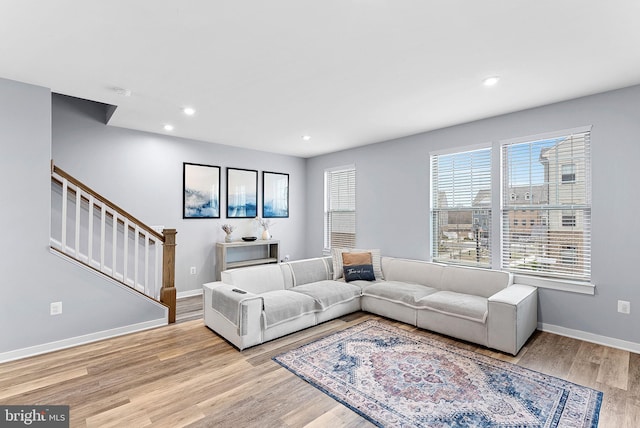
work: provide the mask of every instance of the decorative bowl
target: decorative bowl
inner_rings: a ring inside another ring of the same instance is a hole
[[[257,240],[257,237],[253,236],[245,236],[247,237],[242,237],[242,240],[245,241],[253,241]]]

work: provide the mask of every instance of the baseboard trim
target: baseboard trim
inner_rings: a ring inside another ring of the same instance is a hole
[[[178,292],[177,293],[177,299],[185,298],[190,297],[201,295],[203,294],[203,289],[201,288],[199,289],[189,290]]]
[[[0,353],[0,363],[11,361],[51,352],[115,337],[123,335],[159,327],[168,325],[166,316],[165,318],[148,321],[122,327],[102,331],[43,344],[11,351]]]
[[[595,334],[579,330],[570,329],[565,327],[538,322],[538,328],[539,330],[577,339],[597,344],[611,347],[635,353],[640,353],[640,343],[637,343],[609,337]]]

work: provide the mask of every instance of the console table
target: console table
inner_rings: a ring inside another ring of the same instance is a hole
[[[279,240],[257,240],[251,241],[218,242],[216,246],[216,279],[221,280],[221,272],[228,269],[279,262]]]

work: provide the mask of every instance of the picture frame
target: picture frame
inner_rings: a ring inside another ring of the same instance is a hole
[[[264,171],[262,183],[262,218],[289,218],[289,174],[285,173],[272,172]]]
[[[221,168],[217,166],[183,162],[183,219],[193,219],[220,218],[220,188]]]
[[[258,216],[257,209],[258,203],[257,199],[258,183],[258,171],[238,168],[227,168],[227,218],[254,218]]]

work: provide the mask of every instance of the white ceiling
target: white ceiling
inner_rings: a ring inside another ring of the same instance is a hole
[[[49,87],[55,92],[119,106],[109,125],[305,157],[376,142],[640,83],[640,0],[269,0],[0,0],[0,77]],[[490,89],[482,85],[483,78],[500,74],[500,83]],[[182,114],[181,109],[188,105],[198,110],[192,118]],[[123,97],[112,90],[116,87],[132,90],[131,97]],[[172,133],[162,130],[166,122],[176,126]],[[311,135],[310,141],[302,141],[302,135]]]

